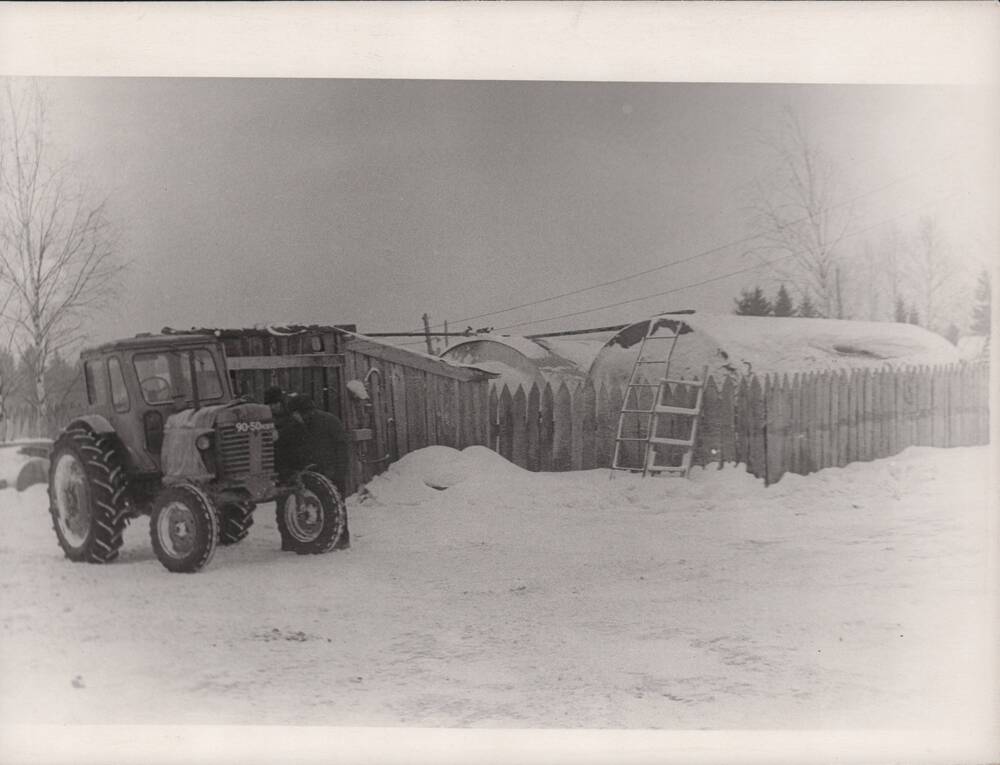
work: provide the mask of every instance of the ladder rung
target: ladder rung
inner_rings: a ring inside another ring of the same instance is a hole
[[[653,411],[658,414],[668,414],[692,416],[696,416],[700,414],[700,410],[695,408],[691,408],[663,405],[655,407]]]
[[[700,387],[704,386],[704,381],[698,380],[662,379],[661,383],[685,385],[693,387]]]
[[[646,335],[644,340],[653,340],[674,339],[680,336],[678,335],[663,335],[656,334],[652,335]]]
[[[639,383],[630,383],[626,386],[629,388],[659,388],[661,384]]]
[[[681,439],[661,437],[652,437],[648,439],[650,443],[675,446],[693,447],[693,441],[688,439]]]
[[[667,362],[664,360],[639,360],[634,363],[637,365],[650,365],[654,364],[661,365],[665,365]]]
[[[680,466],[672,466],[652,465],[647,468],[647,472],[684,472],[687,468]]]
[[[616,437],[616,441],[622,442],[627,441],[639,441],[644,442],[650,439],[646,437],[627,437],[621,436],[617,438]]]
[[[622,409],[620,414],[650,414],[654,411],[650,409]]]

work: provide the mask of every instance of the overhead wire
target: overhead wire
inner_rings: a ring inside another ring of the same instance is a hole
[[[618,277],[614,279],[596,283],[576,289],[509,307],[462,318],[448,322],[458,325],[471,321],[545,303],[623,282],[693,261],[741,244],[748,243],[761,237],[761,234],[752,234],[698,252],[688,257],[662,264]],[[821,208],[821,212],[829,212],[847,206],[928,171],[929,167],[942,163],[955,156],[957,151],[938,159],[936,162],[909,173],[905,174],[876,187],[825,208]],[[790,226],[810,220],[810,214],[788,222],[784,226]],[[431,326],[435,328],[444,327],[445,321]]]
[[[763,261],[742,269],[732,271],[693,283],[653,293],[640,297],[616,302],[593,308],[503,326],[495,329],[504,330],[566,318],[570,318],[637,302],[678,292],[752,271],[767,266],[772,266],[795,257],[795,253]],[[910,210],[904,213],[891,217],[844,235],[844,239],[853,237],[942,203],[958,195],[961,191],[956,191],[931,203]]]
[[[643,296],[615,302],[596,307],[502,326],[494,329],[499,331],[584,315],[671,294],[743,274],[764,267],[769,267],[793,258],[795,253],[788,255],[761,261],[751,266],[708,278],[697,282],[653,293]],[[912,215],[945,202],[957,196],[961,190],[956,190],[950,194],[926,204],[845,234],[841,239],[849,239],[895,221]],[[410,346],[423,345],[425,341],[397,343],[401,346]],[[456,332],[456,338],[463,333]]]

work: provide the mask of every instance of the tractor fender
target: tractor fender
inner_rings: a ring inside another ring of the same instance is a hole
[[[87,414],[75,418],[68,427],[72,427],[75,424],[85,424],[93,433],[103,435],[116,433],[110,422],[104,416],[97,414]]]
[[[68,429],[78,425],[83,425],[96,435],[114,435],[126,464],[131,469],[142,469],[144,462],[135,451],[122,441],[117,432],[106,417],[99,414],[88,414],[75,417],[67,427]]]

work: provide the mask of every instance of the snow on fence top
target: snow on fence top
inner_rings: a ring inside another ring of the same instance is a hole
[[[680,333],[671,363],[671,376],[700,376],[707,365],[709,375],[777,374],[831,370],[949,364],[961,361],[958,350],[942,337],[917,326],[907,324],[821,319],[755,317],[696,312],[688,314],[663,314],[630,325],[607,342],[590,367],[590,377],[596,382],[620,382],[628,377],[643,337],[652,321],[659,323],[654,335],[669,334],[677,329]],[[655,347],[648,343],[644,356],[651,358],[659,347],[666,351],[670,343],[658,340]]]

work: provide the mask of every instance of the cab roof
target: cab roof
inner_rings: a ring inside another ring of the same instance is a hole
[[[84,349],[81,354],[82,356],[121,351],[168,349],[195,346],[214,345],[219,343],[218,338],[207,334],[159,334],[143,333],[132,337],[110,342]]]

